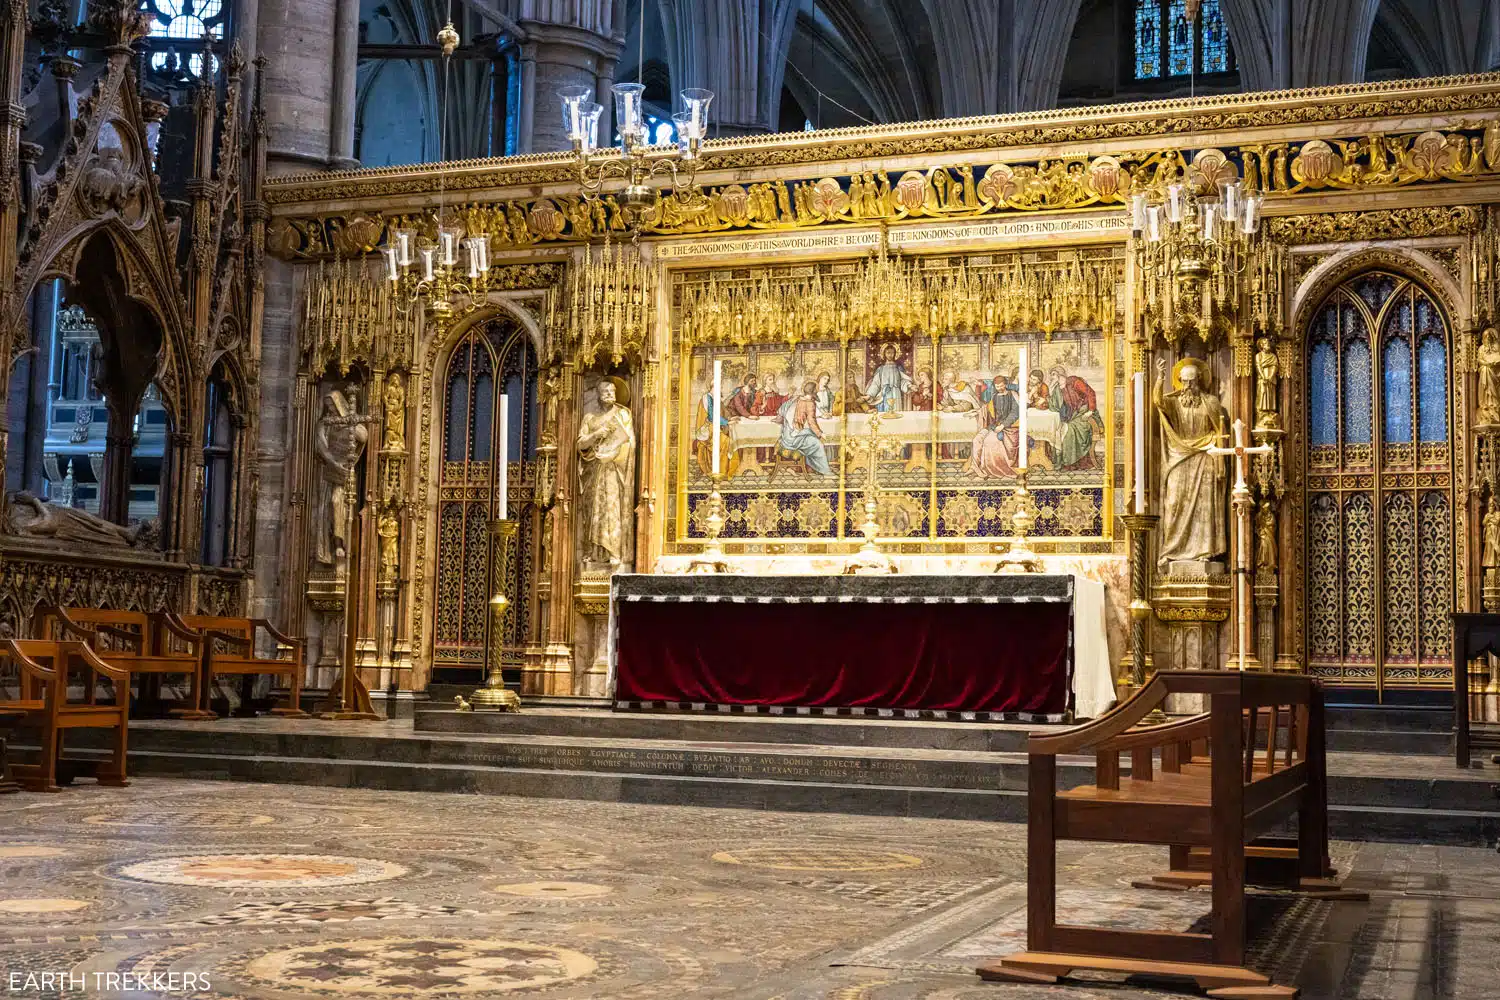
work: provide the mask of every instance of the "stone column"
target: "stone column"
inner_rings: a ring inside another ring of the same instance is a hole
[[[354,151],[359,30],[359,0],[336,0],[332,89],[331,125],[329,156],[333,166],[340,170],[358,166]]]
[[[337,0],[263,0],[258,19],[258,53],[267,59],[262,84],[269,131],[268,169],[272,176],[328,168],[334,92],[334,61],[330,60],[325,41],[335,35]]]
[[[521,25],[527,33],[527,41],[522,49],[522,112],[520,139],[524,151],[539,152],[567,150],[570,144],[563,125],[557,91],[565,86],[580,85],[598,89],[601,79],[612,78],[614,65],[620,51],[620,42],[577,27],[524,20]],[[608,108],[613,102],[607,84],[595,98]],[[607,133],[602,119],[599,144],[608,145],[612,141],[613,129]],[[612,120],[612,108],[605,117]]]

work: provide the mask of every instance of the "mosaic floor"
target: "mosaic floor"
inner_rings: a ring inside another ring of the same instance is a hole
[[[122,791],[81,786],[58,795],[0,796],[0,993],[8,997],[420,998],[517,997],[652,1000],[695,997],[753,1000],[1064,1000],[1182,996],[1161,984],[1090,981],[1053,987],[983,984],[970,972],[976,960],[1018,950],[1024,943],[1024,830],[1020,826],[417,793],[391,793],[147,778]],[[1297,982],[1309,998],[1500,1000],[1500,854],[1476,849],[1339,844],[1335,861],[1373,895],[1369,905],[1257,898],[1251,917],[1257,962],[1281,982]],[[1206,916],[1206,896],[1133,890],[1129,881],[1160,869],[1158,850],[1077,847],[1063,851],[1060,916],[1103,926],[1183,930]]]

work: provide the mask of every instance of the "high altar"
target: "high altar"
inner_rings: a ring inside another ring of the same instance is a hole
[[[298,355],[280,555],[288,630],[309,635],[313,685],[331,679],[348,630],[370,688],[421,692],[434,682],[469,683],[496,660],[527,694],[607,695],[610,578],[616,573],[681,574],[710,549],[736,574],[840,574],[864,541],[863,524],[901,574],[990,574],[1019,529],[1044,570],[1105,584],[1110,659],[1126,683],[1156,668],[1248,667],[1314,673],[1340,685],[1388,692],[1452,684],[1448,613],[1500,603],[1496,446],[1500,435],[1500,349],[1495,343],[1500,187],[1500,77],[1467,77],[705,142],[692,184],[628,204],[615,186],[586,193],[575,156],[566,154],[274,178],[265,185],[273,275],[297,288],[296,307],[266,321],[291,325]],[[738,640],[773,662],[787,651],[748,633]]]

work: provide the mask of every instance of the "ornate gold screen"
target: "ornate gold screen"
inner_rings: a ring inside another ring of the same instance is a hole
[[[1394,274],[1372,271],[1341,285],[1314,315],[1307,335],[1307,646],[1310,671],[1338,683],[1383,687],[1451,684],[1452,657],[1449,618],[1454,592],[1450,347],[1447,323],[1433,298],[1416,283]]]
[[[529,635],[533,617],[530,587],[534,537],[530,470],[535,452],[536,357],[528,336],[512,324],[496,322],[470,329],[453,348],[442,378],[443,451],[439,485],[433,638],[434,669],[459,667],[477,669],[486,663],[489,600],[502,573],[509,604],[498,641],[507,661],[516,660]],[[502,393],[508,398],[509,516],[520,524],[505,565],[492,567],[488,524],[499,513],[493,465]]]

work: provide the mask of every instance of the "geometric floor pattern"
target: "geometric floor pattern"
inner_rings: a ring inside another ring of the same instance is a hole
[[[971,974],[975,962],[1024,947],[1025,829],[1015,825],[407,792],[387,792],[145,778],[122,790],[80,785],[61,794],[0,796],[0,997],[236,998],[254,1000],[526,997],[541,1000],[719,1000],[1126,1000],[1193,995],[1171,984],[1091,979],[1050,987],[984,984]],[[1369,904],[1255,899],[1250,911],[1255,963],[1279,982],[1300,984],[1305,998],[1500,1000],[1500,854],[1480,849],[1339,843],[1333,851],[1351,886],[1370,890]],[[1161,850],[1072,844],[1060,850],[1060,916],[1107,927],[1185,930],[1205,918],[1205,895],[1134,890],[1129,883],[1162,868]]]

